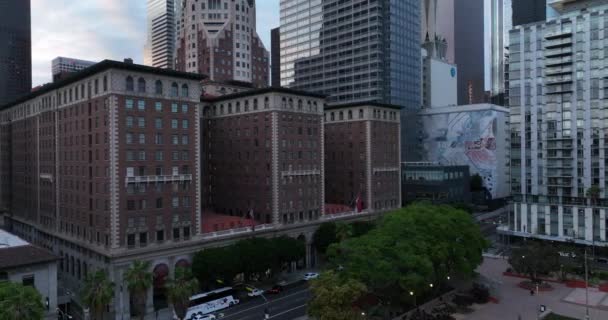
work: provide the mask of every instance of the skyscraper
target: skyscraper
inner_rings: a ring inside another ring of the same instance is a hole
[[[485,100],[485,73],[484,62],[485,58],[484,51],[484,0],[455,0],[454,9],[454,33],[455,59],[454,63],[458,66],[458,105],[483,103]]]
[[[416,139],[415,124],[405,124],[414,117],[407,117],[411,112],[419,108],[421,103],[420,84],[421,71],[420,38],[420,0],[395,1],[385,0],[363,2],[359,1],[319,0],[281,0],[281,85],[328,95],[328,103],[336,104],[373,101],[401,106],[405,108],[402,112],[402,150],[412,150]],[[409,159],[404,153],[403,159]]]
[[[18,1],[0,1],[0,42],[2,45],[0,48],[0,106],[8,103],[30,92],[32,86],[31,73],[31,29],[30,6],[30,0],[22,0]]]
[[[276,87],[281,85],[281,81],[280,76],[281,76],[280,59],[280,28],[275,28],[271,30],[271,85]]]
[[[509,31],[512,27],[512,0],[496,0],[490,2],[490,13],[489,17],[490,35],[489,51],[488,56],[491,62],[490,67],[489,79],[490,87],[489,87],[492,103],[503,106],[507,104],[506,99],[508,95],[507,91],[508,87],[506,73],[508,66],[508,57]]]
[[[608,135],[607,109],[603,101],[608,92],[604,85],[605,81],[606,56],[604,43],[608,37],[608,5],[591,7],[582,3],[578,10],[559,11],[572,1],[552,1],[553,6],[560,15],[548,21],[517,27],[510,32],[510,60],[509,75],[510,79],[511,169],[511,185],[514,204],[507,226],[503,227],[502,231],[512,235],[575,242],[583,244],[606,244],[608,235],[606,231],[606,194],[606,163],[604,156]]]
[[[255,87],[264,87],[269,85],[269,54],[256,32],[256,9],[254,0],[229,1],[211,0],[207,1],[189,0],[182,0],[179,10],[180,14],[177,30],[176,55],[176,70],[206,74],[214,81],[236,81],[252,83]]]
[[[148,0],[147,11],[147,41],[144,50],[144,64],[151,66],[163,68],[174,68],[174,63],[176,12],[175,0]]]
[[[77,59],[64,57],[58,57],[52,60],[52,71],[53,81],[57,81],[66,77],[74,73],[82,70],[95,64],[96,62]]]

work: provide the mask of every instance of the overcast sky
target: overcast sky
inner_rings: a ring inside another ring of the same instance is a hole
[[[106,59],[121,60],[127,57],[133,58],[136,63],[143,63],[143,51],[146,35],[146,0],[31,0],[32,10],[32,60],[33,86],[40,85],[51,81],[51,60],[57,56],[61,56],[96,61]],[[257,0],[258,33],[269,51],[270,48],[270,29],[279,26],[279,0]]]

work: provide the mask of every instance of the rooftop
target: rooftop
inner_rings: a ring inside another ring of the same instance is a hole
[[[268,87],[264,88],[251,90],[220,96],[219,97],[203,98],[202,101],[207,102],[217,102],[246,97],[264,94],[269,93],[280,93],[296,95],[305,96],[315,98],[326,98],[325,95],[304,91],[298,90],[282,87]]]
[[[51,252],[47,250],[30,244],[17,236],[3,230],[0,230],[0,270],[9,269],[30,265],[55,261],[59,258]]]

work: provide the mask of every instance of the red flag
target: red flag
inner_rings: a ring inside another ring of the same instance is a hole
[[[356,212],[361,212],[363,209],[363,202],[361,197],[361,193],[359,193],[355,201],[356,207]]]

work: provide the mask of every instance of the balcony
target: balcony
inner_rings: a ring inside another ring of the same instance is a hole
[[[553,67],[567,65],[571,65],[573,61],[572,57],[570,56],[566,56],[564,57],[559,57],[547,59],[545,63],[545,67]]]
[[[546,33],[545,35],[545,39],[550,40],[562,38],[572,37],[572,29],[570,28],[561,30],[556,30]]]
[[[552,49],[565,47],[572,46],[573,42],[570,36],[569,38],[564,38],[552,40],[548,40],[545,44],[545,49]]]
[[[563,48],[553,49],[545,51],[545,57],[548,58],[558,57],[572,55],[572,48],[566,47],[567,48]]]
[[[546,82],[544,83],[547,85],[557,85],[571,83],[573,82],[572,76],[570,75],[566,75],[568,76],[559,76],[547,78]]]
[[[281,174],[282,177],[297,176],[308,176],[319,175],[321,174],[320,170],[292,170],[290,171],[282,171]]]
[[[179,175],[171,175],[149,176],[140,176],[126,177],[126,184],[141,183],[160,183],[183,182],[188,182],[192,181],[192,174],[183,174]]]

